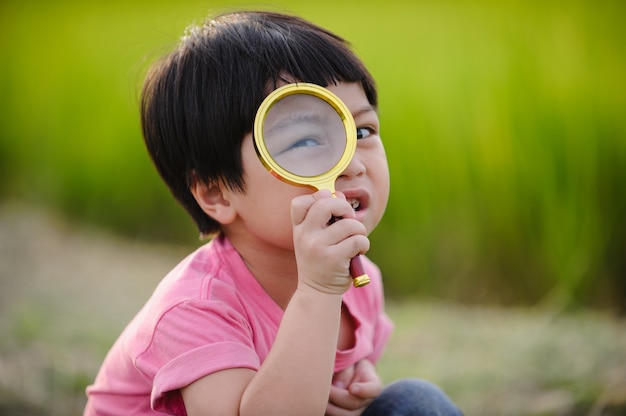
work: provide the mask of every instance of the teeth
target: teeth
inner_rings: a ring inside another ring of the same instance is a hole
[[[358,209],[360,205],[360,202],[358,200],[354,199],[349,201],[351,205],[354,210]]]

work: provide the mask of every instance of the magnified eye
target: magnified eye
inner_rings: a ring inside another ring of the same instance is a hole
[[[307,137],[296,142],[288,149],[286,150],[289,150],[293,148],[304,147],[311,147],[318,146],[321,144],[315,138]]]
[[[318,138],[309,136],[300,139],[290,140],[289,142],[285,143],[281,150],[274,153],[274,156],[286,155],[290,154],[294,154],[293,152],[299,152],[295,154],[301,155],[300,157],[307,157],[304,155],[311,155],[310,151],[313,151],[323,145]],[[302,153],[303,151],[308,153]]]
[[[373,134],[372,128],[360,127],[358,128],[357,129],[357,140],[360,139],[365,138]]]

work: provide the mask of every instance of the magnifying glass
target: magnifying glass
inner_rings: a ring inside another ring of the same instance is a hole
[[[336,95],[326,88],[314,84],[304,83],[295,83],[280,87],[267,96],[258,109],[254,124],[254,145],[260,160],[272,175],[290,184],[309,187],[316,190],[329,189],[335,196],[335,181],[350,163],[356,149],[356,125],[348,108]],[[362,265],[360,255],[351,259],[350,270],[355,288],[369,284],[370,280]]]

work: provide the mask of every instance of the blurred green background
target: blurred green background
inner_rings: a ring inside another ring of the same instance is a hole
[[[350,40],[377,80],[381,97],[380,116],[392,177],[392,194],[386,217],[372,236],[371,257],[383,268],[389,297],[436,298],[462,302],[513,305],[546,304],[566,308],[587,306],[622,312],[626,310],[626,105],[626,4],[622,1],[407,1],[319,1],[302,3],[295,1],[274,1],[270,8],[298,13]],[[171,49],[190,22],[199,21],[211,11],[232,7],[257,7],[256,3],[229,1],[23,1],[0,1],[0,204],[17,200],[46,207],[76,221],[109,229],[132,239],[198,245],[197,233],[182,209],[173,201],[149,160],[141,138],[138,113],[138,93],[149,62]]]

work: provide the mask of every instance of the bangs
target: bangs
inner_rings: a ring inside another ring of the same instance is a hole
[[[316,84],[324,87],[341,82],[360,82],[370,104],[377,108],[377,96],[373,78],[344,39],[306,20],[293,16],[261,11],[244,11],[225,14],[188,29],[175,50],[157,63],[148,74],[142,95],[142,127],[147,148],[159,172],[176,198],[190,213],[203,233],[218,231],[219,226],[200,209],[189,189],[195,180],[207,183],[221,182],[230,188],[244,192],[245,188],[241,158],[241,145],[245,136],[251,132],[258,107],[280,80],[291,77],[295,80]]]

